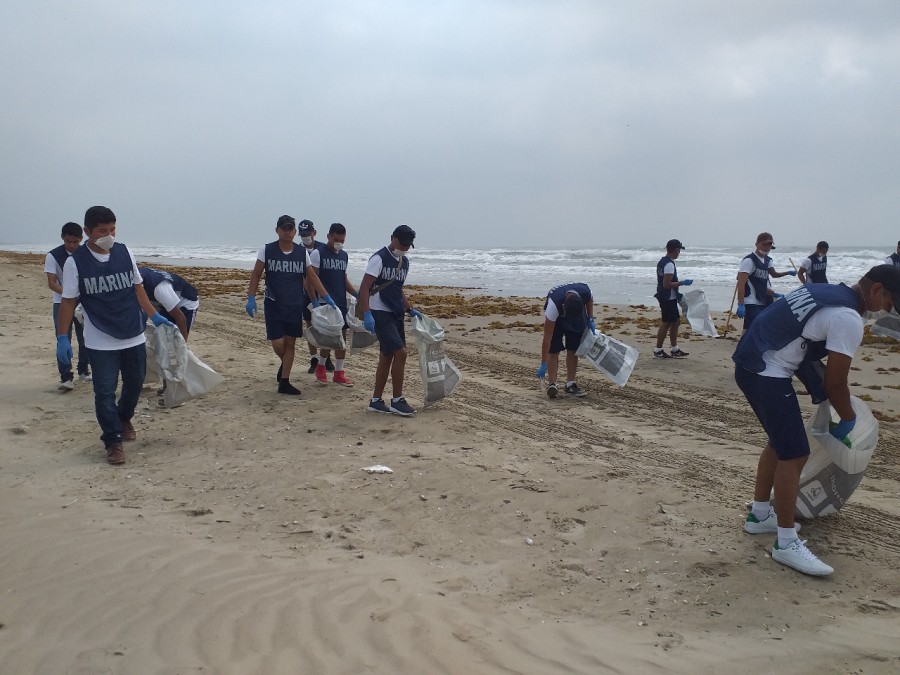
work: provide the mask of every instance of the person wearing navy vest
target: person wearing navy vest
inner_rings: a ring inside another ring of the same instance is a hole
[[[895,266],[900,267],[900,241],[898,241],[896,252],[891,254],[885,258],[885,264],[891,264]]]
[[[326,247],[326,243],[316,240],[317,231],[312,220],[304,219],[297,224],[299,236],[303,245],[308,250],[311,262],[314,252],[320,252]],[[309,375],[315,373],[319,360],[319,354],[316,346],[307,340],[310,359],[310,364],[308,370]],[[310,326],[312,317],[307,302],[303,309],[303,318],[307,326]],[[312,301],[317,297],[308,283],[304,283],[304,290],[308,299]],[[335,367],[329,356],[323,359],[327,372],[333,372]]]
[[[347,326],[346,317],[348,309],[346,299],[347,293],[357,297],[356,289],[350,281],[347,273],[348,267],[348,254],[343,249],[346,239],[346,227],[340,223],[333,223],[328,232],[326,245],[314,248],[310,254],[311,265],[316,270],[324,288],[334,300],[344,316],[343,336],[345,341],[347,337]],[[348,387],[354,386],[347,377],[344,369],[345,349],[335,350],[335,357],[333,382]],[[321,384],[327,384],[327,364],[330,360],[330,349],[321,349],[315,370],[316,380]]]
[[[764,311],[743,335],[734,352],[735,380],[767,434],[768,442],[759,457],[752,508],[743,525],[747,533],[777,535],[771,553],[773,560],[807,574],[820,576],[831,574],[833,569],[813,555],[797,537],[794,508],[798,498],[800,475],[810,453],[808,437],[791,379],[809,360],[828,356],[820,386],[841,421],[830,428],[834,437],[850,445],[849,435],[855,424],[855,413],[851,404],[848,377],[853,357],[863,338],[863,317],[870,318],[884,311],[895,312],[900,303],[900,268],[882,264],[872,268],[854,286],[821,284],[802,285]],[[769,497],[773,487],[777,514],[770,505]]]
[[[596,331],[596,322],[594,316],[593,293],[586,283],[566,283],[550,289],[544,303],[544,328],[541,352],[541,362],[536,374],[539,379],[548,379],[547,393],[550,398],[556,398],[558,394],[557,379],[559,364],[559,353],[565,349],[567,381],[564,391],[567,395],[580,398],[587,394],[576,383],[578,358],[576,352],[586,328]]]
[[[121,464],[126,461],[122,442],[136,440],[136,431],[131,421],[140,396],[146,370],[146,354],[143,311],[156,326],[172,324],[155,310],[141,284],[142,280],[132,253],[125,245],[115,241],[116,217],[106,206],[93,206],[85,212],[84,229],[89,241],[76,250],[65,263],[57,333],[57,359],[71,362],[72,352],[68,331],[73,318],[75,306],[80,299],[84,316],[84,338],[91,355],[96,416],[102,431],[101,439],[105,446],[108,464]],[[117,402],[116,394],[120,372],[122,381],[121,392]]]
[[[76,251],[81,244],[83,237],[82,227],[75,222],[68,222],[62,227],[61,234],[63,244],[51,250],[46,256],[44,269],[48,282],[48,286],[53,293],[53,307],[54,337],[58,331],[58,316],[61,299],[62,285],[62,274],[63,268],[70,255]],[[72,321],[78,345],[78,357],[77,370],[80,381],[90,381],[89,350],[84,346],[83,325],[76,315]],[[59,389],[63,391],[71,391],[75,386],[75,381],[71,363],[63,363],[57,360],[57,366],[60,377]],[[68,335],[71,342],[71,328]]]
[[[670,239],[666,245],[666,255],[661,258],[656,267],[657,286],[655,296],[660,304],[661,312],[661,320],[657,335],[657,342],[654,351],[654,357],[663,359],[688,357],[688,353],[681,350],[677,345],[678,327],[680,318],[679,309],[679,302],[681,295],[678,289],[682,286],[690,286],[693,282],[692,278],[679,281],[675,261],[679,256],[684,247],[679,239]],[[664,351],[663,345],[666,334],[670,337],[671,354]]]
[[[758,235],[754,252],[745,256],[741,263],[737,277],[737,286],[736,295],[738,304],[736,314],[738,318],[744,319],[744,330],[749,329],[757,315],[773,301],[775,295],[769,284],[769,278],[779,278],[787,275],[796,276],[796,271],[777,272],[773,266],[772,259],[767,253],[775,249],[772,235],[767,232],[763,232]]]
[[[264,304],[267,340],[271,341],[272,347],[280,362],[276,377],[278,384],[278,393],[299,396],[302,392],[289,382],[295,354],[296,339],[302,336],[303,309],[306,303],[304,288],[305,281],[329,304],[336,305],[323,288],[314,269],[310,265],[308,250],[303,246],[296,246],[293,241],[296,233],[295,219],[287,214],[278,218],[275,229],[278,239],[263,246],[260,250],[250,279],[245,310],[252,319],[257,309],[256,296],[261,278],[265,275],[266,283]]]
[[[414,246],[415,231],[406,225],[399,225],[392,233],[389,245],[381,249],[370,257],[363,279],[359,287],[358,301],[363,314],[365,327],[378,337],[380,350],[375,379],[375,387],[367,411],[411,417],[416,412],[403,397],[403,388],[407,355],[404,325],[404,311],[412,317],[421,316],[411,305],[403,289],[409,268],[409,261],[405,254]],[[388,405],[382,398],[389,375],[392,380],[393,397]]]
[[[827,255],[829,248],[829,243],[825,241],[821,241],[817,244],[815,252],[801,262],[798,271],[798,279],[804,284],[810,283],[817,284],[824,284],[828,283],[826,271],[827,267]]]
[[[143,286],[150,299],[163,315],[177,326],[183,337],[187,341],[199,307],[199,294],[196,288],[178,274],[148,267],[140,267],[139,271],[143,280]]]

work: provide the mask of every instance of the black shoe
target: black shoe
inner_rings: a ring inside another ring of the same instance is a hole
[[[276,382],[280,383],[282,379],[283,367],[283,363],[279,365],[276,376]]]
[[[683,351],[677,347],[673,347],[671,350],[671,356],[675,358],[683,358],[688,356],[689,354]]]
[[[574,382],[566,385],[565,390],[566,395],[575,397],[580,398],[585,396],[588,394],[583,390]]]
[[[278,389],[278,393],[283,394],[299,396],[301,395],[301,391],[295,387],[290,383],[289,379],[282,379],[279,384]]]
[[[329,356],[328,358],[327,356],[325,363],[326,371],[329,372],[333,372],[335,371],[335,367]]]
[[[310,365],[308,371],[309,374],[314,374],[318,363],[318,361],[317,357],[311,357],[310,361]]]

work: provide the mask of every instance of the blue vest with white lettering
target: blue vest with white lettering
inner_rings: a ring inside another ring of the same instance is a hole
[[[394,313],[402,315],[404,311],[403,300],[403,285],[409,269],[409,261],[405,254],[402,258],[402,268],[398,268],[398,262],[387,247],[384,247],[374,254],[381,258],[382,268],[378,278],[373,283],[373,289],[393,279],[393,283],[391,283],[378,292],[380,300]]]
[[[893,262],[894,265],[900,267],[900,254],[894,253],[889,256]]]
[[[55,260],[59,267],[61,272],[69,256],[69,252],[65,249],[65,245],[60,245],[49,252],[50,254]],[[61,283],[61,278],[59,280]]]
[[[557,326],[561,325],[563,330],[567,332],[574,332],[583,331],[585,327],[587,318],[587,304],[592,298],[592,292],[590,288],[587,284],[578,282],[579,283],[569,283],[560,285],[553,288],[548,292],[547,301],[554,303],[559,313],[559,317],[557,320]],[[566,294],[571,291],[575,291],[580,296],[585,308],[580,317],[566,317],[564,314],[564,302]]]
[[[810,265],[809,274],[809,278],[812,283],[820,284],[821,283],[828,283],[826,275],[827,259],[827,255],[822,257],[820,261],[815,252],[809,256]]]
[[[781,349],[800,336],[809,318],[819,310],[825,307],[834,307],[843,306],[856,310],[859,300],[855,291],[844,284],[834,285],[823,284],[800,286],[758,316],[740,340],[732,358],[735,363],[749,371],[758,373],[766,369],[763,354],[767,351]],[[817,347],[822,343],[808,341],[807,347],[811,352],[820,351]]]
[[[326,291],[342,311],[346,312],[346,279],[348,264],[348,254],[344,251],[334,252],[326,244],[319,252],[320,259],[318,273],[320,279]]]
[[[139,271],[143,280],[143,285],[150,299],[155,301],[155,291],[157,286],[163,281],[167,281],[171,284],[174,291],[179,294],[181,298],[188,300],[195,301],[199,299],[199,295],[197,289],[179,275],[165,271],[147,267],[139,267]]]
[[[671,299],[671,294],[672,290],[676,290],[676,297],[682,295],[675,289],[668,289],[664,288],[663,283],[665,274],[664,270],[668,263],[672,263],[675,270],[670,281],[678,282],[677,268],[673,259],[668,256],[664,256],[659,261],[656,268],[657,282],[657,290],[655,296],[658,300],[667,300]]]
[[[265,246],[265,277],[266,281],[265,298],[276,303],[283,310],[302,310],[306,303],[303,285],[306,269],[307,249],[301,245],[295,245],[291,253],[286,254],[279,248],[279,241],[274,241]],[[282,316],[290,316],[293,312],[286,315],[282,311]]]
[[[773,300],[767,293],[769,274],[772,260],[768,255],[762,262],[755,253],[747,254],[744,259],[749,259],[755,264],[755,269],[753,273],[749,275],[747,285],[745,285],[745,295],[749,294],[749,285],[752,285],[758,304],[767,305]]]
[[[144,331],[144,320],[134,287],[133,262],[126,246],[120,243],[114,243],[107,262],[97,260],[87,246],[81,246],[72,254],[72,258],[77,267],[79,278],[79,291],[81,304],[90,321],[101,331],[117,339],[124,340],[139,336]]]

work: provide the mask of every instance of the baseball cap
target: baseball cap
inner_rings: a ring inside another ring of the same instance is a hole
[[[298,233],[302,236],[311,236],[314,231],[314,226],[312,221],[305,219],[300,221],[298,228]]]
[[[283,215],[278,218],[276,225],[278,228],[287,229],[291,229],[295,226],[295,222],[294,218],[288,215]]]
[[[670,239],[665,246],[667,250],[679,249],[684,250],[685,248],[683,244],[677,239]]]
[[[769,232],[763,232],[758,235],[756,242],[757,244],[767,242],[772,242],[772,249],[776,248],[774,244],[773,237]]]
[[[885,289],[892,295],[893,306],[894,310],[900,313],[900,267],[888,264],[882,264],[871,268],[864,276],[872,281],[881,283]]]
[[[401,225],[396,227],[392,234],[392,237],[396,237],[401,245],[414,247],[414,241],[416,234],[416,232],[406,225]]]

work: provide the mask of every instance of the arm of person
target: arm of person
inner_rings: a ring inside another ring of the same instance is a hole
[[[139,304],[141,308],[147,316],[148,318],[152,319],[158,312],[150,300],[142,284],[136,284],[134,287]]]
[[[856,416],[851,404],[848,378],[852,361],[852,357],[839,352],[829,351],[825,370],[824,387],[830,403],[842,420],[853,420]]]
[[[306,270],[305,279],[304,283],[308,290],[306,295],[311,298],[316,297],[323,298],[328,294],[320,280],[317,271],[315,267],[309,266]]]
[[[663,288],[668,289],[674,289],[680,286],[680,282],[673,282],[672,279],[674,275],[670,273],[666,273],[663,278]]]
[[[74,310],[78,303],[78,298],[70,298],[62,297],[60,304],[57,325],[57,336],[68,335],[74,315]]]
[[[265,266],[264,261],[257,259],[254,267],[251,273],[247,294],[249,296],[255,296],[258,291],[259,285]]]
[[[54,292],[60,294],[62,293],[62,286],[56,274],[47,272],[48,287]]]
[[[595,318],[594,315],[594,302],[592,296],[585,305],[587,316],[591,318]]]
[[[549,356],[549,351],[556,322],[545,318],[541,354],[541,363],[547,363]]]
[[[745,299],[745,292],[750,274],[742,271],[738,273],[737,280],[737,304],[743,304]]]
[[[363,278],[358,290],[358,301],[361,312],[365,312],[369,310],[370,291],[376,279],[376,277],[370,274],[366,273]]]
[[[345,275],[345,290],[353,296],[356,297],[358,296],[358,291],[350,281],[349,276]]]
[[[768,271],[769,271],[769,275],[773,278],[779,278],[790,275],[794,270],[787,271],[783,272],[777,272],[774,267],[770,267]]]
[[[806,271],[802,264],[797,271],[797,276],[799,280],[802,284],[807,284],[807,276]]]
[[[186,317],[180,308],[176,306],[172,309],[166,310],[169,315],[186,341],[188,338],[188,329]]]

